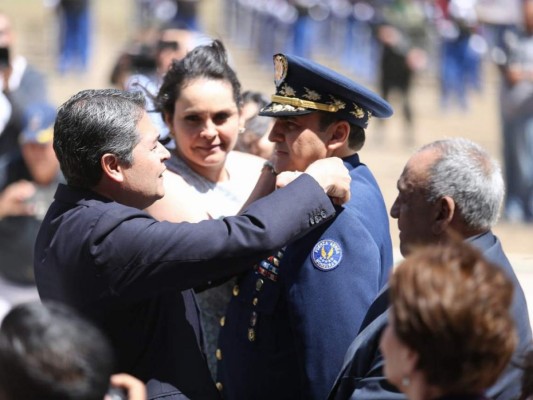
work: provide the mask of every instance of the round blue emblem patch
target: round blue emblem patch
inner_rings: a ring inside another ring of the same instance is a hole
[[[320,241],[314,246],[311,257],[314,266],[320,270],[327,271],[331,270],[337,267],[342,259],[342,249],[339,244],[335,241],[330,239],[325,239]]]

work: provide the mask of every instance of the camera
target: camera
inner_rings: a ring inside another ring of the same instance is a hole
[[[0,70],[5,69],[8,67],[9,67],[9,48],[7,47],[0,47]]]

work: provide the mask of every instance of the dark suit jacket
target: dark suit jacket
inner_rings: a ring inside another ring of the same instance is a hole
[[[377,298],[369,310],[368,314],[358,335],[346,353],[344,364],[327,399],[387,400],[406,399],[404,395],[398,392],[385,378],[383,372],[383,359],[378,347],[381,334],[387,323],[388,295],[386,288]],[[483,234],[470,238],[467,241],[480,250],[488,260],[500,266],[513,282],[515,291],[512,309],[519,337],[519,343],[512,360],[498,380],[487,392],[488,397],[498,400],[509,400],[518,397],[520,391],[522,371],[515,365],[532,345],[532,333],[526,301],[523,291],[508,259],[505,254],[497,237],[489,231]]]
[[[290,185],[255,203],[239,216],[201,222],[197,224],[158,222],[142,211],[119,204],[94,193],[61,185],[44,220],[36,242],[34,264],[38,291],[43,300],[57,300],[73,306],[96,323],[110,337],[118,359],[118,370],[130,373],[148,383],[149,397],[208,399],[220,398],[210,375],[203,350],[203,339],[195,297],[190,288],[243,271],[277,248],[333,217],[335,209],[323,190],[312,178],[304,174]]]

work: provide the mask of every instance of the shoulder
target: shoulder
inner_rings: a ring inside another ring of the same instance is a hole
[[[265,159],[261,157],[251,154],[234,150],[228,153],[226,164],[229,166],[245,165],[248,166],[262,168],[265,161]]]
[[[265,159],[254,155],[234,150],[227,154],[226,167],[232,178],[237,178],[243,181],[253,181],[254,184],[259,177],[262,168],[265,161]]]

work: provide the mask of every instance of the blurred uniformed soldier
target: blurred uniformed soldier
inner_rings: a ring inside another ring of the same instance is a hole
[[[275,144],[272,170],[276,173],[293,170],[302,171],[314,160],[335,156],[342,158],[351,175],[351,199],[333,221],[290,244],[256,265],[254,269],[240,277],[225,317],[220,321],[222,326],[216,357],[219,361],[217,386],[225,399],[325,399],[342,364],[344,354],[357,333],[369,306],[387,280],[393,261],[387,212],[381,192],[371,172],[360,160],[358,153],[365,141],[365,129],[371,117],[388,117],[393,113],[390,105],[374,93],[330,69],[296,56],[278,54],[274,56],[276,92],[271,102],[259,114],[276,118],[269,139]]]

